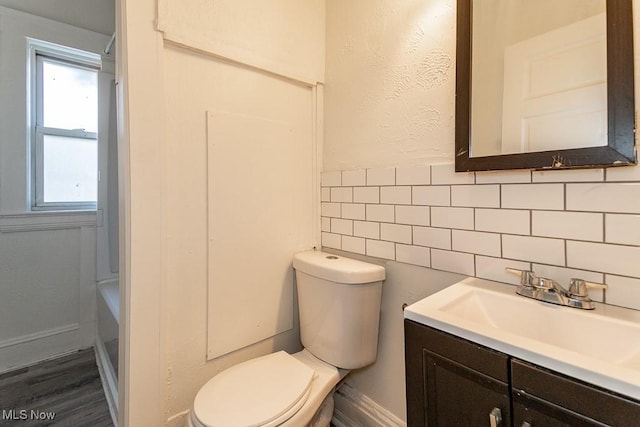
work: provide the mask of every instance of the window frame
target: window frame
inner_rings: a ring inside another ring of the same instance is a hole
[[[29,191],[30,209],[34,211],[85,210],[97,210],[97,201],[59,202],[44,202],[44,135],[69,137],[95,140],[96,148],[98,143],[98,132],[88,132],[83,129],[70,129],[45,127],[43,121],[43,77],[42,68],[45,61],[78,68],[99,72],[102,67],[101,55],[34,39],[28,39],[28,93],[29,105],[27,114],[30,140],[28,145],[29,161],[30,187]],[[96,171],[100,170],[96,161]]]

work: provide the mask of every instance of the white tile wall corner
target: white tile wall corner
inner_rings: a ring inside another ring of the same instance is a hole
[[[322,244],[331,248],[515,284],[518,278],[505,272],[506,267],[529,269],[565,284],[573,277],[608,283],[607,302],[640,310],[640,179],[640,167],[582,170],[548,171],[505,171],[455,174],[452,165],[424,166],[327,172],[322,174],[321,205]]]

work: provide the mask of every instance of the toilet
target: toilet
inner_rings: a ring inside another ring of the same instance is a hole
[[[333,394],[335,387],[351,370],[369,365],[376,360],[382,282],[385,278],[384,267],[311,249],[294,255],[293,264],[296,274],[301,341],[304,349],[294,355],[280,351],[235,365],[212,378],[197,393],[188,422],[188,427],[271,427],[275,426],[292,427],[327,427],[333,415]]]

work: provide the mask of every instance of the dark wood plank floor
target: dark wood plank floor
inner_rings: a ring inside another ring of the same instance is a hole
[[[114,427],[112,422],[99,375],[93,349],[87,349],[59,358],[47,361],[0,375],[0,426],[26,426]]]

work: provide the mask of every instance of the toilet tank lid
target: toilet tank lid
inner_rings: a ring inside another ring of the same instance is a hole
[[[380,281],[385,279],[385,268],[379,265],[361,261],[316,250],[310,250],[295,254],[293,258],[293,267],[297,270],[318,278],[335,282],[347,284],[362,284]]]

